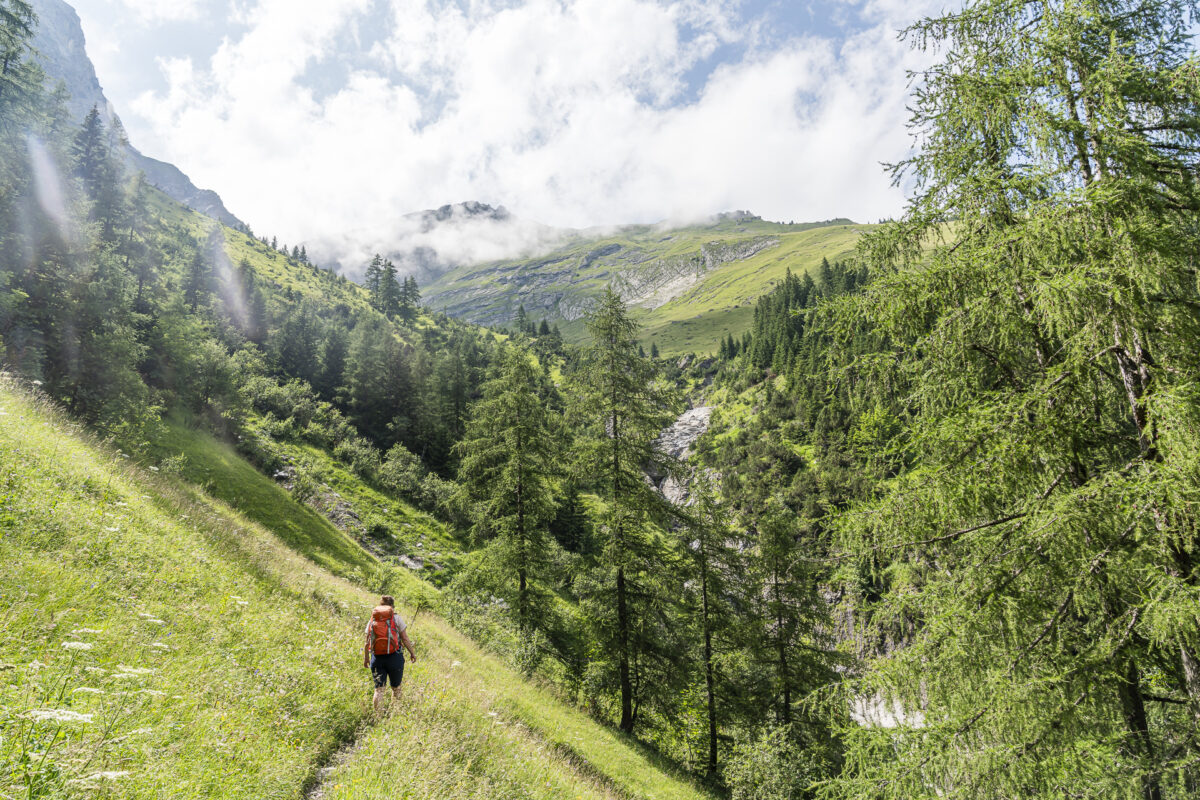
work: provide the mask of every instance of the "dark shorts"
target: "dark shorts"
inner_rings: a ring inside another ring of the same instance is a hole
[[[372,655],[371,668],[375,687],[382,688],[390,681],[392,687],[395,688],[401,685],[405,662],[403,651],[397,651],[396,653],[381,655]]]

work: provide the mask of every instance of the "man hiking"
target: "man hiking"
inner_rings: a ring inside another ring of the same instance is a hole
[[[385,697],[386,685],[390,681],[396,704],[400,700],[404,661],[401,645],[407,650],[414,664],[417,659],[403,621],[395,611],[395,602],[393,596],[383,595],[381,599],[381,604],[373,609],[371,618],[367,623],[364,650],[364,668],[371,667],[375,686],[373,703],[376,716],[382,716]]]

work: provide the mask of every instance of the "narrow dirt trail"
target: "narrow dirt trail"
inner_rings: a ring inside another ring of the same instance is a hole
[[[314,773],[314,779],[311,785],[303,794],[304,800],[325,800],[333,784],[333,779],[339,767],[350,761],[353,757],[364,738],[378,723],[374,720],[368,720],[368,722],[355,731],[354,735],[337,750],[332,753]]]

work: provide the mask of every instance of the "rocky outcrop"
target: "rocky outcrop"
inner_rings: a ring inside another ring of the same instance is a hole
[[[699,406],[686,411],[669,427],[663,432],[659,439],[659,444],[663,451],[677,459],[684,460],[690,455],[692,445],[708,429],[713,409],[711,406]]]
[[[723,265],[744,260],[779,245],[780,239],[771,235],[731,241],[712,240],[689,254],[664,258],[656,254],[655,242],[645,244],[610,242],[588,249],[573,241],[568,248],[531,260],[496,262],[472,269],[469,279],[431,285],[426,297],[438,308],[480,324],[501,326],[512,321],[522,305],[530,316],[571,322],[582,318],[593,306],[598,289],[609,282],[627,304],[653,310],[685,294],[711,271]],[[671,235],[666,233],[658,243],[670,242]]]
[[[66,106],[75,120],[82,121],[93,107],[97,108],[108,126],[112,126],[118,119],[115,109],[104,94],[86,50],[86,42],[78,15],[72,7],[62,0],[30,0],[39,19],[34,41],[36,56],[46,74],[50,88],[63,84],[69,94]],[[148,182],[178,202],[238,230],[246,229],[245,224],[228,210],[215,192],[197,188],[183,172],[173,165],[144,155],[131,144],[126,144],[123,153],[125,162],[131,170],[144,173]]]
[[[679,461],[685,461],[690,456],[692,445],[708,429],[713,407],[699,406],[686,411],[669,427],[659,436],[658,445],[662,452]],[[666,499],[676,506],[688,506],[691,501],[690,481],[684,476],[651,474],[649,477]]]

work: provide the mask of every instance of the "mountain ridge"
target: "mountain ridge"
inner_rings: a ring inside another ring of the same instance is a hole
[[[662,223],[577,231],[541,255],[454,266],[423,285],[423,297],[430,306],[480,325],[501,326],[514,322],[523,308],[527,317],[561,324],[565,339],[573,342],[583,337],[583,318],[603,288],[611,283],[644,328],[644,341],[656,344],[663,353],[715,352],[723,338],[731,334],[739,338],[750,327],[752,303],[790,272],[807,273],[819,267],[823,259],[834,261],[849,258],[860,235],[872,227],[844,218],[805,223],[775,223],[746,211],[721,212],[704,222],[682,227]]]
[[[36,57],[51,84],[62,82],[68,92],[67,106],[74,121],[81,121],[95,106],[110,129],[119,118],[113,105],[104,93],[86,49],[86,40],[78,14],[72,6],[62,0],[30,0],[38,18],[34,39]],[[146,155],[126,141],[122,153],[125,163],[132,171],[145,173],[147,181],[177,201],[209,217],[238,230],[248,230],[248,225],[227,209],[217,191],[197,187],[186,174],[175,165]]]

